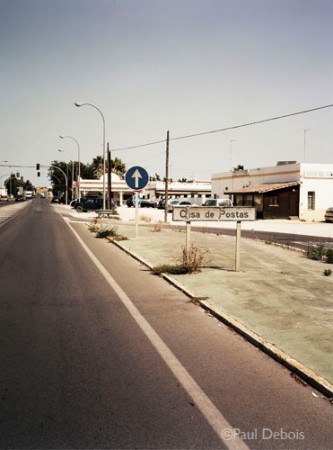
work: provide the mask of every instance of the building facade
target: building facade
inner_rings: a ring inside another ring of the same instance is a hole
[[[168,198],[193,198],[193,203],[201,204],[205,198],[211,197],[211,181],[192,180],[194,181],[181,183],[179,182],[170,182],[168,186]],[[111,187],[112,196],[117,205],[121,206],[126,203],[127,199],[133,195],[132,189],[128,187],[125,181],[116,174],[112,172]],[[142,198],[143,198],[155,201],[165,196],[165,183],[160,181],[154,181],[149,183],[141,193]],[[102,195],[103,191],[103,176],[99,179],[80,179],[80,196],[87,195],[93,193]],[[107,192],[107,175],[105,175],[105,188]]]
[[[302,220],[311,221],[323,221],[326,208],[333,206],[333,164],[320,164],[289,162],[279,162],[276,166],[212,174],[212,193],[213,197],[231,198],[235,206],[251,206],[256,208],[257,218],[284,218],[297,217]]]
[[[206,198],[210,198],[212,194],[212,185],[210,181],[204,180],[194,180],[187,182],[168,182],[168,198],[182,198],[186,199],[191,198],[192,203],[195,204],[201,205]],[[143,193],[143,197],[152,200],[156,200],[165,197],[165,183],[161,181],[153,181],[148,184]]]

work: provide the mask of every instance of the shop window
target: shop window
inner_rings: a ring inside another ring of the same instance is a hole
[[[313,191],[308,191],[308,209],[311,210],[315,210],[315,192]]]

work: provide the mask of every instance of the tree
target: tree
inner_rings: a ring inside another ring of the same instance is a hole
[[[93,159],[92,165],[91,163],[93,173],[95,178],[98,179],[102,177],[104,169],[103,164],[103,158],[102,156],[98,156],[94,158]]]
[[[60,195],[65,193],[66,187],[66,181],[63,173],[65,173],[68,179],[68,198],[73,200],[72,181],[77,180],[78,172],[78,168],[77,163],[74,163],[74,174],[72,173],[73,163],[72,161],[67,162],[55,160],[51,164],[48,173],[52,186],[52,190],[55,195]],[[100,179],[103,174],[103,156],[96,156],[90,164],[85,164],[80,161],[80,174],[82,179]],[[115,158],[115,160],[111,160],[112,171],[123,178],[127,168],[120,158]],[[106,172],[108,169],[108,163],[106,160]]]
[[[64,175],[65,174],[68,180],[68,188],[72,187],[72,167],[71,163],[67,164],[66,162],[60,161],[54,160],[56,161],[52,161],[51,165],[48,170],[48,175],[51,182],[53,194],[60,196],[66,192],[66,179]],[[74,196],[69,195],[69,198],[72,198]]]
[[[121,159],[116,157],[113,161],[111,158],[111,170],[114,174],[115,172],[119,177],[123,179],[126,171],[126,166],[122,161]],[[103,165],[103,158],[102,156],[98,156],[93,159],[92,165],[91,163],[92,169],[92,171],[95,177],[98,179],[102,177],[104,168]],[[105,164],[105,169],[107,173],[108,171],[108,162],[106,159]]]
[[[111,171],[115,173],[122,179],[124,178],[124,175],[126,171],[126,166],[122,161],[121,159],[116,157],[113,161],[111,158]]]
[[[25,181],[23,177],[18,178],[13,172],[10,177],[6,180],[5,180],[4,184],[6,188],[9,195],[16,196],[20,188],[22,188],[22,190],[27,190],[31,191],[35,189],[34,187],[29,180]]]

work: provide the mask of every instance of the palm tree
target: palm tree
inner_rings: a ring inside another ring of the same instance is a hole
[[[124,175],[126,171],[126,166],[122,161],[121,159],[116,157],[114,160],[111,160],[111,171],[116,174],[121,178],[124,178]],[[103,158],[102,156],[98,156],[94,158],[91,167],[92,165],[93,172],[96,178],[99,179],[103,174]],[[106,173],[108,170],[108,161],[106,161]]]
[[[116,173],[119,177],[123,179],[126,171],[126,165],[123,163],[121,159],[116,157],[114,160],[111,160],[111,168],[112,172]]]
[[[93,161],[91,165],[93,170],[94,176],[98,179],[100,179],[102,177],[103,173],[103,157],[101,156],[95,156],[97,157],[93,158]]]

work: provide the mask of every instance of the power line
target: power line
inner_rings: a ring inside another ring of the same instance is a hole
[[[327,105],[309,109],[291,113],[273,117],[256,121],[246,123],[213,130],[195,133],[178,137],[170,138],[170,142],[171,141],[186,139],[192,138],[205,135],[223,132],[236,129],[260,124],[278,120],[290,117],[304,114],[316,111],[333,107],[333,104]],[[166,138],[161,140],[147,143],[143,144],[120,148],[112,150],[116,151],[127,150],[133,149],[150,146],[166,142]]]

